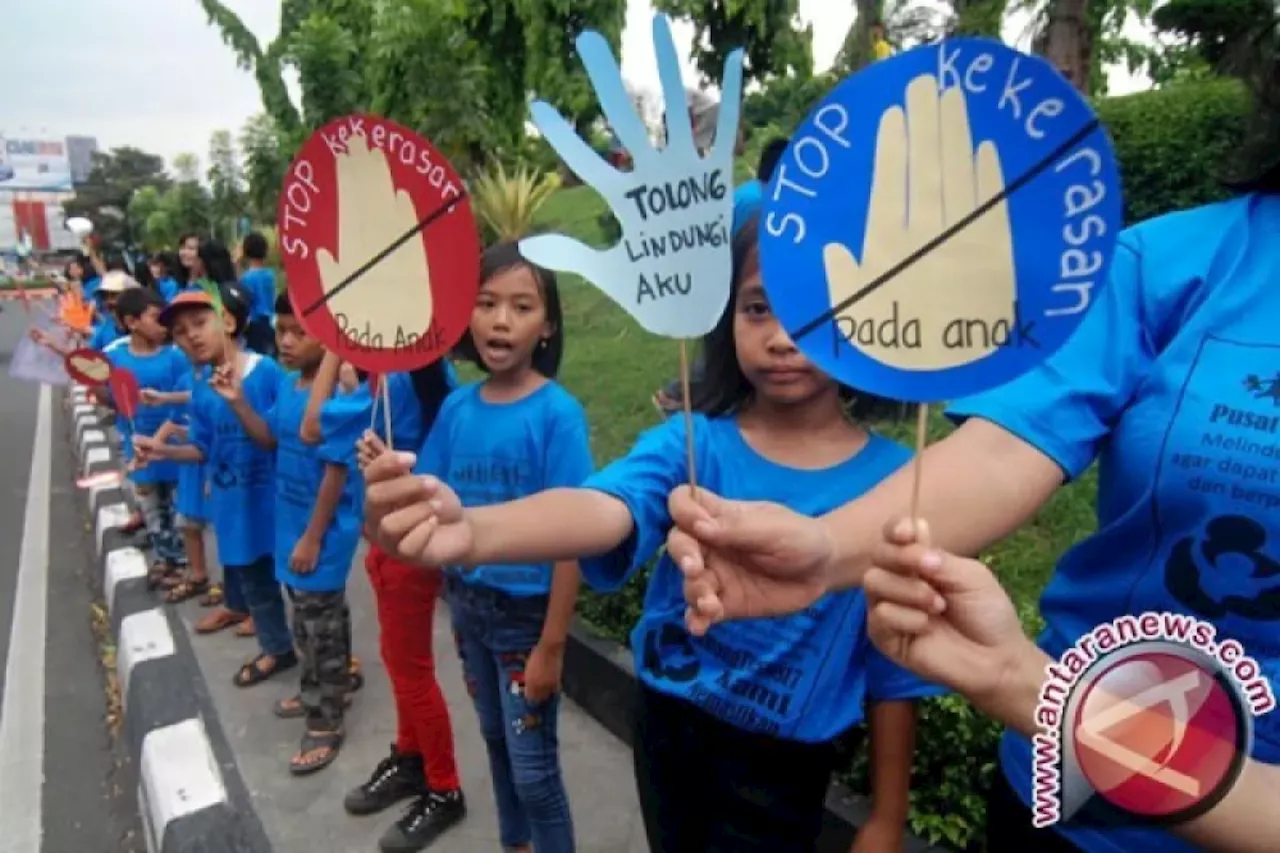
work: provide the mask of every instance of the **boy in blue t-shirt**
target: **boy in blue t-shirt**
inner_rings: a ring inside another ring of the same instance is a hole
[[[236,284],[223,284],[220,307],[203,290],[181,293],[161,312],[161,321],[170,329],[176,341],[199,364],[211,367],[211,380],[194,384],[189,411],[188,444],[172,444],[136,437],[134,447],[144,464],[156,460],[206,464],[207,475],[206,515],[214,530],[228,588],[238,583],[255,628],[261,654],[240,668],[233,679],[236,686],[250,687],[298,664],[274,565],[274,456],[255,445],[225,398],[228,384],[235,383],[248,403],[261,412],[273,408],[283,372],[274,361],[241,349],[236,335],[248,312],[249,296]]]
[[[270,356],[275,356],[274,313],[277,298],[274,271],[266,265],[268,254],[268,242],[261,233],[251,232],[244,237],[241,246],[241,253],[247,267],[241,278],[241,285],[249,292],[251,300],[250,313],[244,335],[248,349]]]
[[[298,696],[277,703],[275,713],[282,718],[305,717],[306,725],[300,749],[289,764],[294,775],[306,775],[328,766],[336,757],[344,736],[344,708],[352,685],[350,612],[345,596],[346,580],[362,533],[359,505],[348,475],[356,453],[354,440],[321,441],[319,445],[305,443],[300,435],[313,384],[325,352],[319,341],[307,334],[295,316],[287,294],[282,294],[275,303],[277,344],[281,363],[291,371],[281,376],[273,407],[263,413],[255,410],[244,395],[239,379],[231,374],[217,380],[217,386],[250,437],[261,447],[275,452],[275,554],[277,579],[284,585],[293,604],[293,637],[302,661],[301,690]]]
[[[178,571],[187,564],[185,550],[175,524],[174,501],[178,470],[172,462],[160,462],[140,468],[133,464],[133,436],[153,436],[174,414],[172,405],[146,405],[151,396],[142,394],[142,403],[132,418],[117,418],[117,424],[122,435],[124,455],[155,557],[149,577],[153,584]],[[180,351],[166,343],[168,332],[158,320],[164,304],[159,294],[144,288],[129,288],[120,294],[115,305],[116,318],[128,334],[106,346],[105,354],[115,368],[131,371],[140,387],[166,393],[177,390],[191,369],[189,362]]]

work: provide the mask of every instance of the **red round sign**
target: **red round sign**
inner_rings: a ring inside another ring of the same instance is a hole
[[[77,349],[67,354],[64,361],[65,368],[69,376],[78,383],[93,387],[100,387],[108,384],[112,371],[112,364],[103,353],[92,349]]]
[[[380,373],[408,371],[440,359],[456,344],[468,327],[478,288],[480,243],[465,186],[451,165],[421,136],[394,122],[362,114],[334,119],[314,133],[302,147],[286,175],[278,209],[278,237],[293,306],[302,325],[328,349],[361,369]]]

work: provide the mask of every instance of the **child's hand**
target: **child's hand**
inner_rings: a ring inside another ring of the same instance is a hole
[[[377,434],[367,429],[356,444],[359,469],[363,472],[380,456],[388,450],[386,445]]]
[[[885,526],[883,540],[876,549],[862,585],[868,600],[868,633],[875,644],[889,659],[923,677],[979,699],[999,689],[1002,680],[1029,645],[1012,602],[990,570],[983,563],[931,548],[925,522],[899,519]]]
[[[317,567],[321,543],[310,536],[304,535],[296,543],[289,560],[289,569],[298,574],[311,574]]]
[[[36,328],[31,328],[29,332],[30,339],[34,342],[41,345],[45,345],[49,339],[49,337],[43,330]]]
[[[382,454],[365,470],[366,488],[366,527],[383,550],[408,561],[430,566],[458,565],[465,562],[473,547],[472,530],[457,494],[434,476],[422,476],[411,473],[415,458],[412,454],[388,452]]]
[[[140,390],[139,400],[142,405],[149,406],[156,406],[163,405],[162,394],[163,393],[151,388],[144,388]]]
[[[243,400],[243,387],[237,358],[219,367],[211,374],[209,382],[211,388],[220,396],[229,403],[235,403]]]
[[[134,435],[132,441],[134,453],[133,461],[137,469],[145,468],[150,462],[158,457],[160,443],[150,436]]]
[[[524,697],[529,703],[537,705],[546,702],[560,689],[563,661],[563,646],[555,646],[539,642],[530,653],[525,666],[524,675]]]

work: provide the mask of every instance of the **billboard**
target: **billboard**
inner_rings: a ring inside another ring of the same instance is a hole
[[[42,140],[11,138],[0,138],[0,191],[41,190],[72,190],[72,179],[66,143],[62,140]]]

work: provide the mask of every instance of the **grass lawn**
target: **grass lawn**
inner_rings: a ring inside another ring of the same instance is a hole
[[[574,276],[560,276],[565,317],[566,351],[561,380],[588,408],[596,464],[603,464],[625,453],[638,433],[660,420],[650,400],[654,390],[678,374],[678,354],[675,342],[649,335],[603,293]],[[1034,521],[985,555],[1023,610],[1029,628],[1038,629],[1034,604],[1058,555],[1093,528],[1094,475],[1090,474],[1060,491]],[[566,232],[598,247],[606,244],[600,218],[608,211],[602,200],[587,186],[557,192],[539,212],[538,225]],[[583,616],[618,638],[630,627],[627,616],[638,600],[611,601],[585,597]],[[875,427],[907,443],[913,442],[914,418],[903,423],[879,423]],[[940,438],[951,429],[939,413],[931,417],[931,441]]]

